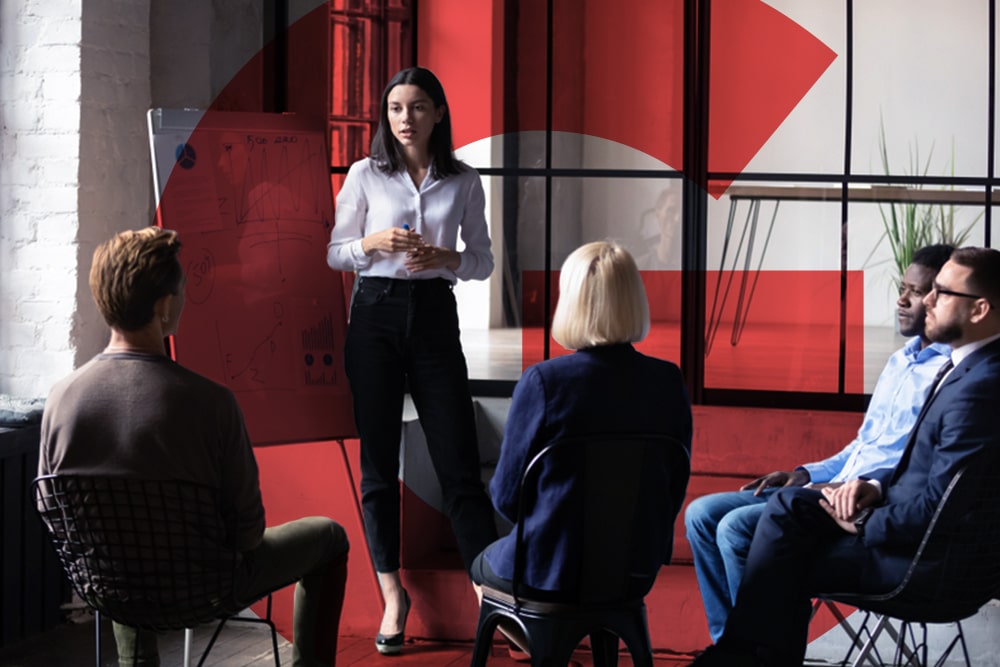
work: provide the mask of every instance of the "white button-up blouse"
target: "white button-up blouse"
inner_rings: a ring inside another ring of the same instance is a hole
[[[387,174],[381,171],[372,159],[366,158],[353,164],[336,199],[335,223],[328,246],[327,261],[331,268],[344,271],[357,271],[360,276],[375,276],[406,279],[444,278],[450,281],[486,279],[492,272],[494,264],[485,213],[485,195],[478,173],[470,167],[457,174],[438,179],[430,169],[419,190],[405,170]],[[459,231],[464,245],[459,268],[455,271],[444,268],[428,270],[413,274],[404,266],[405,254],[376,251],[369,257],[362,250],[362,237],[390,228],[405,226],[421,234],[425,242],[431,245],[456,250]]]

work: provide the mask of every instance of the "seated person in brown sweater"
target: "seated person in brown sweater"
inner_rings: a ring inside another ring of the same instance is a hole
[[[221,514],[231,533],[219,536],[219,543],[242,552],[233,592],[236,600],[253,600],[287,582],[297,581],[293,627],[293,665],[306,667],[334,665],[338,625],[345,587],[348,541],[343,527],[327,517],[309,517],[266,529],[256,463],[242,415],[232,391],[174,363],[165,353],[163,339],[176,331],[184,304],[185,277],[178,257],[180,243],[175,232],[152,227],[120,233],[96,249],[89,282],[99,310],[111,328],[111,339],[105,350],[54,386],[46,403],[42,422],[39,474],[65,473],[192,481],[216,490]],[[159,665],[155,634],[117,623],[113,624],[121,666]]]

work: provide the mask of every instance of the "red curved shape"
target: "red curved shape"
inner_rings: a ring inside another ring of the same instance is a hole
[[[683,0],[555,0],[553,21],[552,130],[604,138],[634,148],[675,169],[683,170]],[[760,0],[728,0],[713,4],[711,16],[709,170],[740,173],[835,59],[836,54],[807,30]],[[435,70],[445,83],[453,113],[456,146],[511,132],[545,130],[548,92],[545,3],[518,3],[516,91],[504,91],[501,71],[504,23],[489,2],[471,3],[461,0],[440,0],[420,4],[418,26],[434,25],[434,38],[419,41],[419,62]],[[505,118],[501,104],[513,93],[516,113]]]

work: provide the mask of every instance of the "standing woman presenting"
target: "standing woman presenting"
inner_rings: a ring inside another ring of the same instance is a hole
[[[456,304],[452,289],[456,280],[486,279],[494,268],[484,210],[485,198],[478,173],[453,156],[450,111],[441,84],[430,70],[414,67],[395,74],[383,93],[378,127],[372,143],[371,156],[353,164],[337,197],[336,220],[326,258],[331,268],[358,273],[345,348],[346,370],[353,394],[355,419],[361,442],[362,502],[368,543],[386,605],[375,645],[381,654],[400,653],[410,601],[399,577],[400,503],[398,476],[403,401],[406,383],[417,411],[467,572],[475,556],[497,537],[492,508],[481,481],[475,424],[466,363],[461,347]],[[455,251],[459,233],[466,249]]]

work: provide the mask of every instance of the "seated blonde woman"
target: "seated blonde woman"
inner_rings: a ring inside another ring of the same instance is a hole
[[[690,450],[692,423],[690,403],[679,368],[673,363],[637,353],[632,344],[643,339],[649,330],[648,306],[642,281],[632,255],[613,242],[593,242],[576,249],[564,262],[560,277],[560,295],[553,321],[552,335],[559,344],[576,352],[528,367],[515,389],[496,471],[489,488],[497,511],[512,522],[516,518],[520,477],[528,461],[544,447],[562,438],[599,434],[660,434],[674,437]],[[577,479],[561,479],[557,471],[545,470],[535,503],[525,523],[525,540],[532,544],[527,554],[522,583],[540,593],[572,594],[578,560],[567,558],[581,550],[582,519],[575,499]],[[474,561],[472,573],[475,583],[510,592],[514,565],[515,532],[490,544]],[[657,569],[671,558],[673,527],[662,520],[650,526],[633,549],[651,576],[635,582],[635,596],[645,595],[653,583]],[[670,502],[671,489],[662,488],[662,498],[643,498],[646,503]]]

